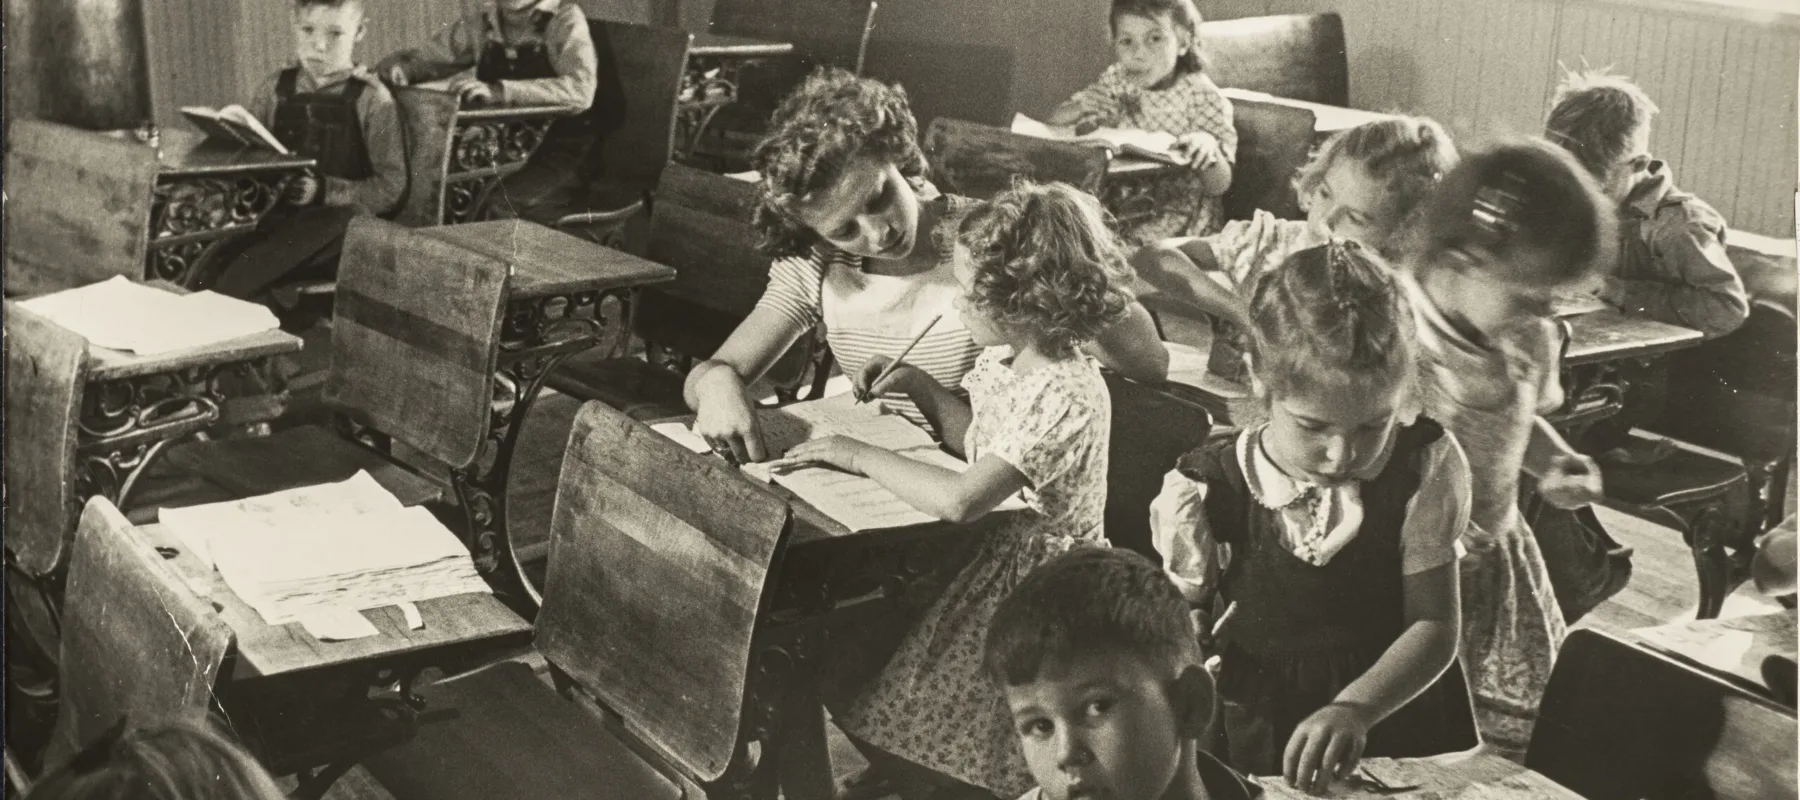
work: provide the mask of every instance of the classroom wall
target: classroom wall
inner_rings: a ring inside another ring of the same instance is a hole
[[[1536,132],[1561,63],[1610,65],[1642,82],[1663,107],[1653,146],[1672,165],[1682,185],[1711,201],[1740,229],[1783,238],[1793,236],[1797,130],[1800,126],[1800,14],[1740,11],[1741,0],[1198,0],[1208,18],[1338,10],[1345,16],[1353,106],[1432,115],[1466,138],[1492,131]],[[1001,124],[1015,111],[1042,115],[1108,64],[1106,0],[881,0],[866,71],[907,85],[922,123],[941,115]],[[185,0],[147,4],[157,115],[167,125],[180,105],[242,101],[265,75],[288,59],[287,4],[278,0]],[[366,0],[375,17],[362,52],[369,61],[423,37],[479,0]],[[580,0],[595,15],[641,22],[672,11],[689,30],[704,31],[711,0]]]

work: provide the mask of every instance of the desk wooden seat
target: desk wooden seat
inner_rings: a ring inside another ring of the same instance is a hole
[[[276,432],[272,436],[198,442],[173,449],[165,461],[171,468],[203,478],[207,486],[192,491],[207,492],[223,491],[225,497],[209,496],[218,499],[249,497],[311,485],[338,482],[365,471],[406,506],[444,503],[450,499],[450,488],[446,482],[423,476],[373,449],[356,444],[334,430],[315,426],[301,426]],[[192,495],[179,498],[180,505],[191,504]],[[164,502],[162,507],[175,507],[176,503]]]
[[[370,762],[370,770],[398,800],[496,796],[546,797],[700,797],[698,783],[717,780],[741,761],[740,726],[747,726],[753,631],[767,601],[765,584],[790,521],[786,503],[717,459],[691,458],[680,446],[600,404],[588,404],[579,414],[565,455],[552,528],[550,565],[535,639],[565,693],[600,709],[550,699],[550,690],[519,666],[507,666],[428,690],[427,698],[457,711],[456,717],[429,726],[419,739]],[[448,765],[506,764],[504,786]]]
[[[1592,629],[1573,631],[1563,645],[1542,703],[1525,765],[1591,800],[1674,800],[1678,798],[1711,797],[1726,800],[1796,796],[1795,711],[1671,657]]]
[[[472,221],[484,210],[487,197],[502,178],[523,169],[555,119],[568,113],[564,108],[550,107],[462,108],[457,94],[428,86],[393,87],[407,145],[408,190],[400,209],[394,216],[395,221],[414,228]]]
[[[1132,549],[1160,564],[1161,558],[1152,545],[1148,506],[1161,491],[1163,479],[1183,454],[1203,444],[1211,431],[1212,417],[1204,406],[1190,399],[1107,372],[1105,378],[1112,406],[1105,526],[1106,537],[1114,546]]]
[[[1219,86],[1248,89],[1282,97],[1347,107],[1349,100],[1347,50],[1342,18],[1336,13],[1302,15],[1275,15],[1203,22],[1199,27],[1200,47],[1209,60],[1208,72]]]
[[[948,193],[984,200],[1008,188],[1017,177],[1040,182],[1060,181],[1098,197],[1111,159],[1106,149],[1075,143],[1018,134],[1003,128],[939,116],[928,126],[922,144],[933,178]]]

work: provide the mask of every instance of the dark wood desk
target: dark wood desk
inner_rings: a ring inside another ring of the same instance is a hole
[[[1780,655],[1794,659],[1800,650],[1796,643],[1796,615],[1791,609],[1779,612],[1734,618],[1697,620],[1629,631],[1626,638],[1712,672],[1731,682],[1766,696],[1775,697],[1763,677],[1763,661],[1771,655]]]
[[[451,481],[467,520],[472,551],[484,576],[520,593],[535,608],[542,596],[525,573],[507,531],[506,487],[523,423],[550,373],[569,356],[600,346],[613,353],[628,344],[638,287],[673,281],[676,272],[667,266],[530,223],[504,220],[444,227],[440,235],[511,266],[502,319],[496,369],[500,387],[486,436],[484,454],[468,467],[451,471]]]
[[[1242,89],[1226,87],[1221,89],[1221,93],[1234,102],[1251,101],[1285,106],[1311,112],[1314,118],[1315,144],[1338,132],[1370,122],[1394,118],[1392,114],[1347,108],[1288,98]]]
[[[1538,773],[1481,747],[1472,750],[1421,758],[1387,759],[1365,759],[1360,770],[1390,786],[1416,786],[1417,796],[1444,797],[1462,797],[1466,791],[1470,797],[1525,800],[1581,800],[1581,796]],[[1298,800],[1314,797],[1288,786],[1283,778],[1276,776],[1253,779],[1265,790],[1264,800]],[[1385,796],[1382,792],[1358,792],[1347,790],[1333,790],[1328,796],[1360,798]],[[1410,791],[1398,796],[1416,796]]]
[[[253,229],[280,200],[286,183],[314,165],[313,159],[250,148],[226,146],[185,130],[162,131],[156,152],[158,164],[150,221],[149,247],[145,278],[166,280],[190,288],[205,277],[195,271],[207,249]]]
[[[1630,365],[1644,363],[1672,352],[1699,344],[1704,337],[1699,331],[1625,314],[1609,308],[1560,317],[1559,322],[1567,337],[1561,365],[1565,404],[1549,418],[1568,439],[1575,440],[1590,426],[1619,412],[1623,408],[1629,383],[1626,374]]]
[[[696,150],[705,138],[714,118],[721,110],[738,102],[741,86],[741,78],[746,67],[774,60],[794,58],[796,51],[792,43],[709,33],[694,34],[689,50],[687,66],[678,95],[675,156],[685,162],[694,158]]]

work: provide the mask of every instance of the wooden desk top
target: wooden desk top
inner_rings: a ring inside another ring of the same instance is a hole
[[[271,355],[299,352],[302,348],[302,339],[280,330],[271,330],[202,347],[144,356],[124,351],[90,346],[87,361],[89,381],[103,381],[177,371],[194,367],[243,362]]]
[[[497,220],[428,229],[430,234],[511,264],[513,269],[510,292],[513,299],[540,297],[583,291],[602,291],[672,281],[676,274],[672,268],[533,223],[516,220]]]
[[[706,32],[694,34],[689,50],[689,56],[746,58],[786,56],[793,53],[795,49],[793,43],[772,41],[750,37],[729,35]]]
[[[1390,786],[1417,786],[1416,796],[1461,797],[1464,790],[1481,786],[1480,798],[1531,800],[1581,800],[1581,796],[1540,774],[1481,747],[1472,750],[1421,758],[1387,759],[1364,759],[1361,768]],[[1282,777],[1272,776],[1252,779],[1265,789],[1264,800],[1296,800],[1313,797],[1288,786]],[[1344,798],[1379,798],[1384,794],[1335,789],[1326,796]],[[1396,796],[1415,796],[1413,791]]]
[[[1696,330],[1622,313],[1612,308],[1566,317],[1571,327],[1571,339],[1564,361],[1565,367],[1658,355],[1698,344],[1704,335]]]
[[[199,176],[269,170],[296,170],[314,167],[314,159],[293,155],[282,155],[258,148],[228,145],[208,139],[198,133],[180,129],[161,131],[158,149],[158,175],[177,177]]]
[[[316,639],[299,623],[271,626],[227,586],[222,576],[183,548],[180,542],[163,525],[153,524],[138,528],[156,548],[173,548],[177,554],[166,563],[200,596],[209,598],[235,634],[237,659],[234,679],[267,678],[362,663],[397,660],[429,650],[461,646],[501,646],[511,643],[524,644],[531,638],[532,626],[490,594],[458,595],[417,603],[425,626],[416,632],[407,628],[399,607],[391,606],[362,612],[380,632],[377,636],[328,643]]]
[[[1312,111],[1315,119],[1315,132],[1319,134],[1330,134],[1369,122],[1394,118],[1392,114],[1347,108],[1276,96],[1264,93],[1235,88],[1222,88],[1221,93],[1234,102],[1245,101],[1282,105]]]
[[[1112,177],[1135,177],[1170,170],[1183,168],[1183,167],[1151,159],[1122,155],[1110,159],[1107,166],[1107,176]]]
[[[1648,646],[1719,674],[1729,680],[1766,695],[1770,691],[1764,682],[1761,663],[1770,655],[1781,655],[1795,659],[1797,652],[1795,611],[1781,611],[1774,613],[1724,619],[1694,620],[1668,625],[1631,630],[1628,637]]]
[[[473,120],[518,119],[564,116],[574,113],[570,108],[559,106],[484,106],[458,109],[457,121]]]

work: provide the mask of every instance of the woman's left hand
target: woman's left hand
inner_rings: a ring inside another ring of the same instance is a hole
[[[1202,131],[1194,131],[1178,136],[1172,148],[1176,152],[1184,155],[1195,169],[1204,169],[1223,156],[1219,141],[1212,134]]]
[[[876,449],[872,445],[847,437],[834,435],[807,441],[795,446],[780,458],[770,462],[769,467],[776,471],[788,471],[810,465],[826,465],[855,474],[865,474],[856,466],[859,454]]]
[[[1360,761],[1371,725],[1366,713],[1360,706],[1347,703],[1332,703],[1316,711],[1297,726],[1286,747],[1283,759],[1284,777],[1290,785],[1312,794],[1322,794],[1334,779],[1348,776]]]

